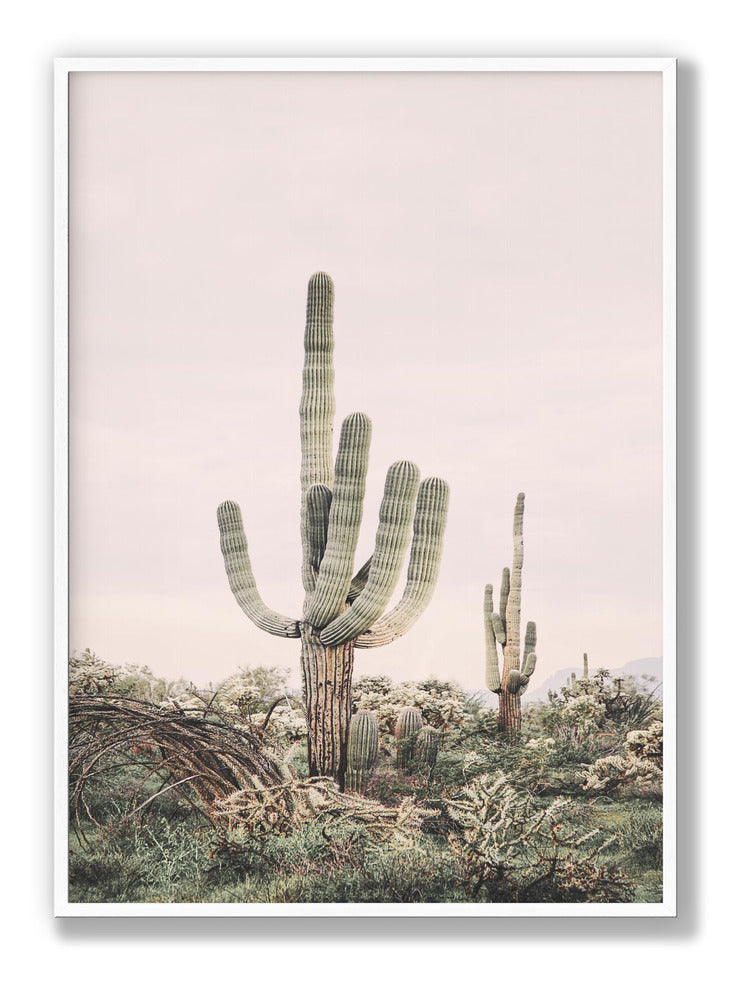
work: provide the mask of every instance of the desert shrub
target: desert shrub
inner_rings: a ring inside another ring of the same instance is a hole
[[[464,900],[461,872],[447,852],[438,847],[423,845],[397,851],[375,848],[364,854],[361,865],[344,865],[330,872],[327,879],[325,870],[305,876],[294,876],[271,887],[265,901],[284,902],[310,902],[432,903]]]
[[[659,694],[661,686],[653,677],[637,677],[630,675],[612,680],[607,670],[598,670],[593,677],[576,679],[571,687],[565,685],[557,692],[549,692],[548,707],[553,710],[548,717],[549,725],[555,725],[557,720],[557,710],[561,710],[571,702],[582,698],[593,699],[602,711],[597,728],[613,733],[623,733],[648,724],[661,716],[661,704]]]
[[[257,712],[252,717],[252,723],[264,728],[275,741],[281,744],[292,744],[307,738],[307,724],[305,714],[300,702],[285,699],[272,708],[270,712]]]
[[[619,847],[636,863],[657,868],[661,867],[663,859],[663,821],[661,808],[643,802],[644,809],[630,812],[618,825],[618,835]]]
[[[264,666],[238,668],[238,672],[225,679],[212,689],[215,696],[214,704],[223,711],[238,714],[249,721],[255,713],[265,713],[276,699],[288,694],[287,685],[288,672],[285,668]]]
[[[400,847],[367,841],[365,831],[348,821],[341,824],[327,841],[316,827],[309,827],[285,837],[267,839],[260,854],[249,852],[240,856],[243,877],[253,879],[251,900],[263,902],[436,902],[464,899],[460,867],[444,846],[426,837],[411,845]],[[234,872],[234,858],[230,856],[218,874],[227,883]]]
[[[88,648],[80,654],[73,654],[69,660],[69,692],[71,697],[88,694],[95,695],[105,695],[145,700],[154,703],[159,704],[170,698],[185,696],[190,686],[184,680],[168,681],[155,677],[146,665],[126,664],[121,666],[107,663]]]
[[[114,823],[98,829],[83,850],[71,850],[69,866],[70,900],[77,902],[177,901],[181,889],[200,885],[207,870],[206,832],[196,824],[188,820],[173,822],[160,817],[148,817],[146,824]]]

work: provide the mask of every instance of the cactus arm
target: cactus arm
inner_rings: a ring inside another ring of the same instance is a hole
[[[500,592],[500,604],[499,613],[504,631],[506,627],[507,613],[507,606],[509,597],[510,585],[510,568],[504,567],[502,574],[502,578]]]
[[[523,521],[525,493],[520,493],[517,498],[514,515],[513,536],[513,562],[510,583],[510,591],[506,608],[505,623],[506,643],[510,650],[510,656],[511,662],[519,662],[520,644],[520,621],[522,578],[523,558]]]
[[[497,693],[501,690],[501,684],[495,634],[493,625],[494,605],[492,584],[485,586],[483,611],[484,620],[486,655],[486,684],[491,691]]]
[[[320,634],[321,642],[328,646],[340,645],[355,639],[378,619],[387,604],[398,579],[409,537],[413,511],[419,483],[419,472],[416,466],[408,461],[399,461],[390,466],[386,477],[384,495],[381,505],[373,558],[366,585],[351,607],[328,625]]]
[[[447,482],[434,477],[423,481],[418,492],[406,586],[403,595],[394,609],[374,624],[369,630],[358,636],[356,643],[357,648],[372,648],[385,645],[406,634],[426,609],[431,599],[438,576],[443,536],[447,518],[449,489]]]
[[[308,602],[305,617],[314,627],[319,628],[336,618],[344,610],[351,581],[354,556],[361,523],[371,430],[371,422],[365,414],[355,412],[343,421],[337,457],[333,494],[329,517],[325,552],[314,592]]]
[[[250,562],[246,537],[243,528],[242,518],[239,505],[232,501],[226,501],[218,507],[218,519],[221,547],[229,584],[238,604],[253,623],[263,630],[275,636],[295,638],[300,636],[299,623],[268,608],[259,595]]]
[[[368,579],[373,557],[370,557],[360,568],[354,576],[350,585],[347,597],[347,601],[350,605],[356,599],[363,590]]]
[[[498,612],[492,615],[492,625],[494,630],[495,636],[497,640],[504,649],[507,643],[507,639],[504,625]]]
[[[529,654],[535,651],[537,639],[536,624],[535,622],[528,622],[526,628],[524,646],[521,662],[525,665]]]
[[[331,487],[333,479],[332,458],[333,421],[335,412],[333,356],[333,282],[327,274],[319,272],[311,277],[308,286],[307,311],[304,341],[304,360],[300,409],[301,463],[301,535],[303,555],[302,578],[306,594],[315,589],[315,578],[311,561],[311,543],[307,504],[307,492],[310,486],[321,483]]]
[[[332,491],[323,484],[314,484],[308,488],[306,498],[308,525],[309,553],[309,560],[314,573],[318,573],[325,552],[329,514],[332,498]]]
[[[526,657],[524,662],[523,673],[524,677],[529,678],[531,677],[535,670],[537,659],[535,652],[529,652]]]
[[[509,673],[506,686],[509,693],[514,694],[520,692],[520,690],[526,686],[527,680],[520,671],[516,669],[512,669]]]

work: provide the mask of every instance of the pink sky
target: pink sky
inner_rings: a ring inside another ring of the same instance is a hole
[[[350,411],[365,410],[374,423],[359,563],[370,553],[385,472],[392,460],[407,458],[451,483],[451,504],[439,584],[430,607],[408,636],[387,648],[357,652],[355,672],[456,679],[470,689],[484,686],[482,591],[512,559],[512,514],[517,491],[527,492],[522,616],[537,621],[539,642],[535,685],[560,668],[577,666],[585,649],[593,667],[661,654],[661,83],[659,73],[532,73],[428,74],[73,73],[70,97],[70,552],[70,643],[114,662],[145,662],[158,674],[206,683],[250,662],[297,666],[300,644],[263,634],[244,617],[229,591],[220,555],[215,510],[221,499],[236,499],[242,507],[257,582],[268,605],[298,618],[301,605],[299,524],[299,401],[306,284],[314,270],[327,270],[335,280],[337,424]]]

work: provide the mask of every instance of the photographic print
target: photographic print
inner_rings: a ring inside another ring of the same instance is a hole
[[[674,60],[82,60],[57,63],[57,913],[67,915],[418,914],[674,915]]]

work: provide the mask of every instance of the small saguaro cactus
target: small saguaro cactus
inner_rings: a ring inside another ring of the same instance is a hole
[[[503,570],[498,611],[494,611],[493,588],[489,583],[485,589],[483,608],[486,646],[486,682],[489,689],[499,696],[499,729],[503,732],[521,730],[521,697],[536,667],[535,649],[537,638],[535,622],[527,622],[522,657],[520,646],[520,625],[523,555],[523,519],[525,494],[519,493],[515,507],[513,529],[513,554],[512,573],[507,567]],[[503,652],[503,664],[501,674],[497,649],[498,642]]]
[[[365,710],[361,710],[351,717],[348,734],[347,757],[346,790],[363,793],[377,757],[378,747],[378,724],[374,713]]]
[[[415,743],[415,754],[419,763],[430,769],[434,767],[437,759],[440,742],[440,732],[432,726],[426,725],[421,728],[417,733]]]
[[[300,414],[302,583],[306,594],[300,616],[286,616],[269,609],[259,594],[252,570],[239,505],[227,500],[218,507],[221,548],[231,589],[239,606],[255,625],[275,636],[300,639],[308,734],[309,775],[331,775],[343,788],[346,770],[354,649],[382,646],[404,635],[423,613],[431,598],[437,578],[448,503],[448,485],[438,477],[421,481],[417,467],[410,461],[396,461],[387,473],[373,555],[355,572],[354,561],[362,515],[371,429],[370,419],[363,413],[350,414],[343,422],[334,468],[332,461],[333,420],[335,411],[333,355],[333,282],[327,274],[318,271],[309,280]],[[397,583],[412,527],[412,537],[405,591],[393,610],[383,614]]]
[[[588,680],[588,654],[585,652],[583,655],[583,672],[582,676],[584,680]]]
[[[419,709],[412,707],[403,707],[398,714],[395,732],[397,744],[397,765],[399,770],[404,771],[410,770],[415,753],[415,746],[416,736],[423,726],[422,714]]]

